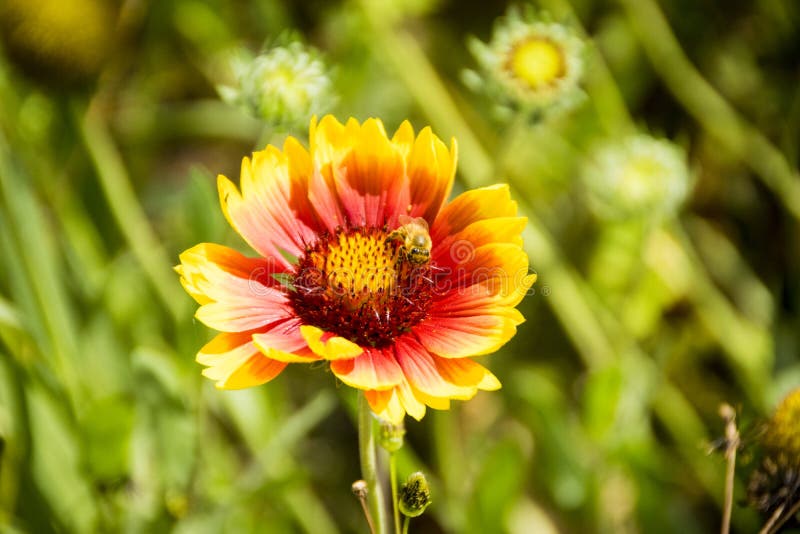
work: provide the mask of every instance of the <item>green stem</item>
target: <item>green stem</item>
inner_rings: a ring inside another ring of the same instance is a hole
[[[375,526],[376,534],[385,534],[385,512],[383,495],[378,477],[376,444],[372,412],[364,395],[359,393],[359,448],[362,476],[368,487],[368,497],[370,510]]]
[[[409,525],[410,521],[410,519],[407,515],[404,519],[402,531],[402,534],[407,534],[408,532]]]
[[[398,502],[396,455],[393,451],[389,456],[390,462],[390,478],[392,497],[392,505],[394,520],[395,533],[400,534],[400,522]]]

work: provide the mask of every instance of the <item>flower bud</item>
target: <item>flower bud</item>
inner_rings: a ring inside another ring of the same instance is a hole
[[[405,430],[402,420],[398,425],[387,420],[381,420],[378,435],[378,442],[382,448],[391,453],[395,452],[403,447],[404,441]]]
[[[410,475],[405,483],[401,488],[399,494],[399,509],[405,516],[412,517],[419,517],[431,503],[430,492],[425,475],[421,472],[415,472]]]
[[[354,495],[361,500],[366,499],[368,492],[368,487],[367,483],[363,480],[356,480],[351,486],[351,490]]]
[[[684,151],[669,141],[658,139],[642,134],[615,140],[596,146],[583,168],[582,176],[590,207],[599,218],[610,220],[651,217],[659,217],[676,212],[685,199],[689,191],[690,175]]]
[[[248,51],[237,50],[230,61],[235,85],[221,85],[217,88],[222,99],[241,108],[248,113],[274,126],[293,128],[305,124],[311,115],[325,113],[332,105],[334,100],[332,84],[327,67],[316,50],[294,39],[287,44],[274,47],[254,57]]]

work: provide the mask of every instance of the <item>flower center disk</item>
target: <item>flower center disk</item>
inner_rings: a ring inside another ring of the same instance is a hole
[[[296,273],[291,282],[290,301],[297,315],[306,323],[348,339],[363,346],[384,347],[427,317],[433,290],[430,264],[414,264],[407,258],[403,243],[391,238],[386,227],[362,227],[337,230],[335,234],[324,234],[313,244],[307,247],[297,266]]]
[[[562,52],[558,46],[548,39],[534,38],[529,39],[515,46],[512,52],[509,62],[510,70],[514,76],[528,84],[531,88],[535,89],[541,86],[551,85],[564,76],[566,69],[565,60]]]

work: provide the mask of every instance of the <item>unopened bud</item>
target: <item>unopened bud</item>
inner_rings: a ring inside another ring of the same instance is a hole
[[[234,80],[232,84],[217,86],[222,99],[241,108],[250,114],[274,126],[293,127],[306,123],[311,115],[323,113],[331,107],[335,99],[328,69],[319,53],[315,49],[296,40],[283,39],[286,43],[271,48],[254,57],[247,50],[238,50],[230,60]]]
[[[399,507],[401,512],[408,517],[417,517],[422,514],[431,502],[429,487],[425,475],[421,472],[415,472],[409,476],[405,484],[401,487],[399,497]]]
[[[380,423],[380,427],[378,437],[378,442],[382,448],[391,453],[395,452],[403,447],[404,441],[405,430],[402,420],[399,424],[395,424],[387,420],[382,420]]]
[[[689,192],[690,176],[685,153],[681,148],[667,140],[659,139],[644,134],[640,134],[619,140],[610,141],[596,146],[585,164],[582,175],[587,194],[589,205],[598,217],[605,220],[623,220],[633,218],[658,218],[676,213]]]
[[[367,483],[363,480],[358,480],[352,483],[351,489],[352,493],[359,499],[366,499],[368,492],[368,487]]]

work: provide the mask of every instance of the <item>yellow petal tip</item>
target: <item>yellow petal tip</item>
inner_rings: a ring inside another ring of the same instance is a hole
[[[327,360],[349,359],[354,358],[362,353],[363,349],[358,345],[342,337],[333,336],[323,341],[322,339],[326,332],[319,328],[308,325],[304,325],[300,327],[301,334],[308,344],[310,349],[316,354]]]

